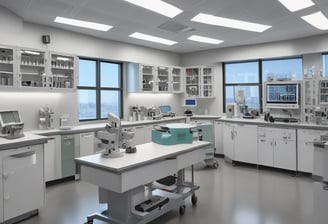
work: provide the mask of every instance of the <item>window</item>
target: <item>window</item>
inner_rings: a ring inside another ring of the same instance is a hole
[[[230,104],[235,103],[235,97],[238,91],[239,90],[243,90],[245,98],[245,103],[248,107],[249,110],[254,109],[259,111],[261,107],[261,103],[260,101],[261,97],[260,84],[261,82],[259,78],[260,77],[259,72],[259,61],[248,61],[250,62],[226,63],[224,65],[224,112],[227,105]]]
[[[224,63],[223,70],[224,68],[224,94],[224,99],[223,108],[224,112],[227,105],[230,104],[235,103],[235,97],[238,91],[239,90],[243,90],[245,98],[245,103],[248,107],[248,109],[254,109],[260,112],[262,111],[262,80],[264,82],[268,80],[286,80],[290,79],[297,80],[302,80],[303,76],[303,72],[302,57],[297,57],[293,58],[284,58],[265,60],[250,61],[230,63]],[[326,70],[328,74],[328,54],[323,56],[325,60],[323,64],[327,66]]]
[[[274,81],[285,80],[291,80],[289,79],[298,80],[302,80],[303,76],[302,57],[297,57],[299,58],[276,59],[270,60],[263,60],[262,63],[262,80],[265,81],[276,80]]]
[[[323,72],[322,70],[323,74],[322,72],[323,77],[328,77],[328,53],[322,55],[323,67]]]
[[[123,103],[122,94],[122,64],[95,59],[91,59],[79,58],[79,71],[78,92],[79,114],[79,120],[93,120],[106,119],[109,112],[113,113],[122,118],[122,107]]]

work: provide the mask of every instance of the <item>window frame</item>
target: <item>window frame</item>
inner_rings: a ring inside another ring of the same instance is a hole
[[[78,86],[77,84],[77,90],[95,90],[96,92],[96,118],[94,119],[83,119],[81,120],[79,115],[79,122],[90,121],[105,120],[108,118],[101,118],[101,91],[104,90],[110,91],[111,90],[119,91],[120,95],[120,113],[119,117],[122,118],[124,113],[123,110],[123,84],[124,80],[123,71],[124,65],[123,67],[123,62],[113,61],[108,60],[104,59],[97,58],[81,57],[78,57],[78,60],[84,60],[95,61],[96,63],[96,86]],[[102,62],[107,63],[115,64],[119,65],[119,78],[120,80],[119,87],[101,87],[101,71],[100,67]]]

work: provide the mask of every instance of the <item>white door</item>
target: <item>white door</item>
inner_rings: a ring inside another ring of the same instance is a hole
[[[215,145],[216,151],[215,153],[217,154],[221,154],[221,156],[224,152],[223,151],[224,144],[223,146],[223,123],[221,122],[215,121],[214,124],[215,132],[214,130],[215,136]]]
[[[235,136],[234,128],[234,124],[224,123],[223,128],[223,148],[225,157],[230,158],[228,159],[234,160],[234,134]]]
[[[272,167],[273,165],[273,141],[271,138],[259,137],[258,142],[258,163],[259,165],[270,166]]]
[[[56,140],[54,139],[50,139],[52,140],[48,140],[48,142],[44,144],[44,164],[45,176],[45,180],[46,182],[49,181],[56,179],[56,175],[55,168],[56,167],[55,160]]]
[[[257,141],[258,137],[257,130],[257,126],[255,125],[247,125],[238,124],[235,128],[235,133],[236,133],[234,141],[234,152],[235,160],[248,163],[257,164],[258,160],[257,155],[257,146],[258,148]]]
[[[295,170],[296,172],[296,141],[294,140],[290,141],[286,140],[275,139],[274,154],[274,167],[291,170]]]

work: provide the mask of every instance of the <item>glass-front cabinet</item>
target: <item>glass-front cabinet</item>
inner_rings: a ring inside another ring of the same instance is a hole
[[[140,65],[140,79],[141,87],[140,91],[143,92],[153,92],[155,84],[155,70],[154,66],[142,65]]]
[[[169,67],[157,67],[156,72],[157,75],[156,80],[157,78],[156,87],[157,88],[156,91],[159,92],[168,93],[170,90],[170,84],[169,86],[170,80],[170,74]]]
[[[7,48],[3,47],[0,47],[0,87],[13,87],[15,84],[15,79],[16,81],[14,74],[15,73],[14,69],[14,49]]]
[[[20,87],[32,88],[39,87],[47,87],[46,68],[46,53],[41,51],[25,49],[20,49],[19,52],[19,81]]]
[[[328,105],[328,79],[324,78],[319,81],[319,103],[322,105]]]
[[[73,56],[64,55],[55,53],[51,53],[51,72],[48,79],[49,83],[49,87],[56,89],[70,88],[74,88],[75,84],[75,57]]]
[[[206,98],[213,97],[213,68],[207,67],[197,67],[193,68],[186,68],[185,81],[185,93],[187,97],[191,97]]]
[[[173,67],[171,71],[172,88],[172,92],[175,93],[181,93],[182,91],[182,82],[183,78],[181,77],[183,77],[182,72],[183,70],[181,68]]]

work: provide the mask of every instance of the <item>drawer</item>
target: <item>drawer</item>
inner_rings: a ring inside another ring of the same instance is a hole
[[[186,153],[177,156],[177,162],[178,170],[179,170],[197,163],[205,160],[206,156],[206,150],[204,149],[200,149]]]

